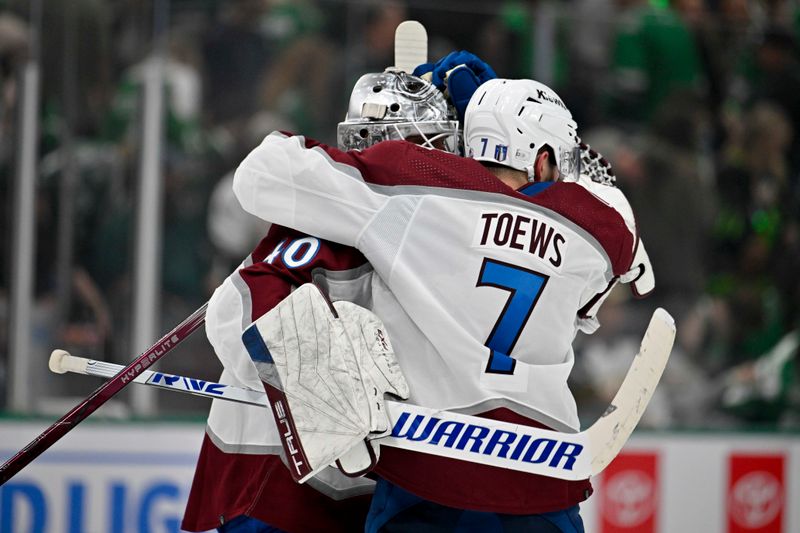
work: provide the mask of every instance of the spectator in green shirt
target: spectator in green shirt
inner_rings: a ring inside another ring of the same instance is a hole
[[[609,85],[609,106],[613,117],[624,117],[639,122],[648,120],[667,96],[677,89],[694,89],[699,87],[702,76],[696,44],[688,28],[675,11],[669,8],[655,8],[640,0],[620,0],[621,10],[612,49],[612,81]]]

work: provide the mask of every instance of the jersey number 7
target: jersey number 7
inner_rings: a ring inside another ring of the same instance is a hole
[[[510,355],[550,276],[511,264],[488,258],[484,258],[476,286],[491,286],[510,292],[508,299],[485,343],[490,350],[490,355],[485,372],[499,374],[513,374],[517,362]]]

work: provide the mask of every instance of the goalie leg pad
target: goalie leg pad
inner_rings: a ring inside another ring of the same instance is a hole
[[[252,325],[243,333],[243,340],[264,384],[281,437],[293,479],[301,483],[344,455],[355,446],[365,447],[367,434],[388,431],[389,423],[383,401],[385,391],[403,398],[408,398],[408,387],[400,371],[380,320],[367,310],[346,302],[331,305],[316,286],[308,284],[302,286]],[[372,467],[377,455],[364,448],[366,455],[356,452],[344,461],[360,470],[369,456]]]

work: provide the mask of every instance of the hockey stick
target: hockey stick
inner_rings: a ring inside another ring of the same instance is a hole
[[[657,308],[653,315],[640,345],[640,349],[614,398],[602,416],[586,431],[591,451],[591,475],[597,475],[613,460],[625,444],[641,418],[661,378],[671,352],[676,332],[676,328],[673,317],[662,308]]]
[[[111,398],[182,341],[203,324],[207,303],[197,310],[133,361],[123,368],[111,379],[99,387],[83,401],[54,423],[0,467],[0,486],[6,482]]]
[[[269,404],[265,393],[247,388],[154,371],[145,370],[133,380],[134,382],[173,391],[186,393],[209,398],[215,398],[267,408]],[[118,374],[124,367],[121,365],[74,356],[63,350],[57,349],[52,352],[49,362],[49,368],[53,373],[63,374],[68,372],[98,377],[110,378]]]
[[[418,65],[426,63],[428,55],[428,42],[427,33],[423,25],[417,21],[407,20],[398,25],[395,32],[395,47],[394,51],[395,59],[395,68],[405,72],[411,74]]]
[[[569,434],[486,420],[449,412],[438,411],[416,407],[412,411],[407,404],[388,403],[388,409],[393,425],[392,434],[380,443],[448,457],[467,460],[564,479],[577,480],[597,475],[614,459],[627,441],[647,406],[660,379],[670,355],[676,331],[674,321],[666,311],[659,308],[654,312],[637,353],[620,388],[604,414],[588,429],[579,433]]]
[[[380,444],[461,460],[565,479],[582,479],[599,474],[621,450],[641,417],[660,379],[671,351],[675,333],[673,318],[662,308],[654,313],[637,354],[620,388],[605,413],[588,430],[572,434],[540,429],[446,411],[430,409],[410,404],[391,401],[386,402],[393,429],[391,435],[378,438]],[[269,407],[265,393],[238,387],[156,372],[145,371],[134,381],[171,390],[265,407]],[[50,367],[56,373],[72,372],[108,378],[119,371],[120,366],[72,356],[62,350],[55,350],[51,356]]]

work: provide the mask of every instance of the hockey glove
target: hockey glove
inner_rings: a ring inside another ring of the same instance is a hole
[[[465,110],[473,94],[481,84],[491,79],[497,78],[496,74],[488,64],[472,53],[463,50],[452,52],[434,64],[428,63],[420,65],[414,70],[413,74],[427,79],[438,88],[446,93],[456,110],[459,121],[463,124]]]
[[[588,144],[581,142],[580,145],[581,169],[581,174],[586,176],[592,181],[605,185],[611,186],[615,186],[616,182],[616,178],[609,162],[600,154],[591,148]]]
[[[599,153],[591,148],[588,144],[580,142],[581,165],[579,182],[597,196],[601,198],[621,215],[632,232],[638,232],[630,204],[622,191],[616,188],[616,178],[609,162]],[[643,242],[639,239],[630,270],[619,278],[621,283],[630,284],[632,293],[638,298],[642,298],[650,294],[655,289],[655,280],[651,263]]]
[[[408,386],[398,366],[382,322],[370,311],[348,302],[337,302],[331,305],[316,286],[307,284],[300,287],[246,330],[242,338],[264,384],[281,437],[283,447],[292,477],[300,484],[330,464],[340,460],[343,472],[353,475],[361,474],[376,464],[378,456],[366,439],[389,431],[389,421],[384,404],[384,394],[389,393],[404,399],[408,397]]]

